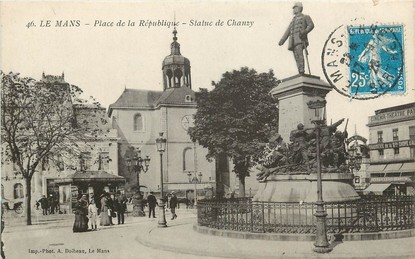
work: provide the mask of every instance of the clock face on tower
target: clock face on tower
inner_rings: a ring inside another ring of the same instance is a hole
[[[187,131],[189,128],[194,126],[194,120],[193,115],[187,115],[183,117],[181,122],[183,129]]]

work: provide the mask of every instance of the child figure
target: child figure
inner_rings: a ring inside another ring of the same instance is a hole
[[[97,224],[98,210],[95,203],[94,199],[92,199],[88,207],[88,215],[91,227],[91,230],[97,230]]]

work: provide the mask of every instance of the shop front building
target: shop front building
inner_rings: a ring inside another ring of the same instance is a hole
[[[367,170],[370,174],[370,186],[365,191],[365,193],[402,195],[411,195],[415,194],[414,188],[415,182],[415,102],[407,104],[376,110],[374,115],[369,117],[369,124],[368,122],[369,131],[370,166]]]

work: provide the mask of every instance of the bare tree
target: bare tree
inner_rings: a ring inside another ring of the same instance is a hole
[[[26,186],[26,203],[27,225],[31,225],[31,181],[33,176],[43,159],[52,158],[56,155],[77,157],[79,153],[78,145],[80,141],[87,143],[89,138],[97,136],[100,127],[92,126],[98,122],[99,117],[88,119],[82,116],[78,119],[73,103],[81,93],[81,89],[65,82],[51,81],[43,81],[37,82],[31,78],[21,77],[17,74],[13,73],[6,74],[1,72],[2,81],[1,90],[1,122],[2,154],[4,158],[14,163],[25,180]]]

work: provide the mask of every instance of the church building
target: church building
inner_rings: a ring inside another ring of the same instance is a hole
[[[170,47],[170,55],[166,56],[162,63],[163,90],[153,90],[125,89],[117,101],[109,106],[108,115],[111,119],[113,128],[118,130],[119,144],[119,175],[126,177],[126,195],[133,193],[139,183],[141,192],[145,194],[151,191],[157,193],[161,190],[160,182],[161,158],[156,146],[156,141],[161,131],[167,140],[166,149],[162,156],[163,170],[163,184],[164,192],[174,191],[178,197],[185,197],[191,200],[194,198],[194,192],[196,188],[199,199],[213,194],[216,181],[215,161],[209,162],[206,158],[207,150],[191,140],[187,132],[194,122],[193,115],[196,111],[195,93],[192,89],[191,71],[190,60],[181,55],[180,46],[177,40],[177,32],[175,28],[173,32],[174,37]],[[127,165],[128,150],[132,147],[139,151],[143,160],[147,155],[150,159],[148,171],[142,170],[137,178],[137,172],[132,172]],[[195,176],[200,180],[197,184],[191,181]]]

